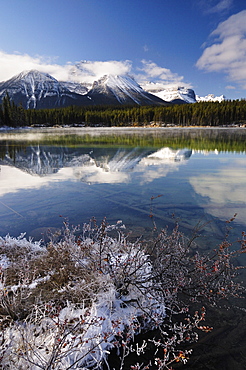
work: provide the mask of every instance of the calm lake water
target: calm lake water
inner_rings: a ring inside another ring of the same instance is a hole
[[[29,129],[18,131],[0,132],[0,236],[10,235],[17,236],[24,232],[36,240],[46,237],[48,230],[54,231],[62,227],[64,218],[68,219],[71,224],[76,225],[88,222],[93,215],[99,222],[105,217],[111,225],[121,219],[133,238],[142,236],[148,238],[153,234],[153,220],[159,228],[167,226],[171,229],[178,219],[182,231],[189,237],[198,224],[201,236],[198,241],[198,247],[203,251],[210,250],[220,243],[225,235],[226,225],[225,221],[237,213],[231,234],[231,239],[237,239],[246,228],[246,129],[180,129],[103,129],[99,128],[83,129],[57,129]],[[246,318],[245,311],[245,300],[241,300],[242,309],[208,309],[208,319],[207,324],[214,327],[213,332],[203,339],[199,346],[194,345],[194,353],[186,368],[192,369],[204,369],[204,360],[208,369],[244,369],[246,348],[245,331]],[[240,259],[239,264],[246,262]]]
[[[212,243],[220,242],[225,232],[225,221],[237,213],[232,236],[238,237],[242,231],[246,229],[246,129],[179,129],[143,129],[66,128],[62,129],[29,129],[18,131],[0,132],[0,235],[17,236],[23,232],[37,240],[44,236],[48,229],[62,228],[63,217],[67,218],[70,224],[77,225],[88,221],[94,215],[99,223],[105,216],[110,224],[120,219],[132,233],[132,237],[147,236],[153,231],[153,219],[158,227],[173,226],[178,218],[182,231],[189,235],[197,224],[202,225],[200,244],[202,249],[211,248]]]

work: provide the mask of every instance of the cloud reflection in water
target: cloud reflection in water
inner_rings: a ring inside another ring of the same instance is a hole
[[[204,174],[194,177],[196,176],[190,178],[190,183],[193,187],[196,193],[200,194],[202,196],[207,198],[208,203],[206,209],[206,211],[216,217],[223,219],[231,218],[237,212],[237,221],[246,224],[246,161],[243,159],[235,159],[232,164],[229,159],[223,162],[223,167],[219,169],[216,173]]]
[[[0,196],[24,189],[29,189],[33,188],[38,189],[44,186],[48,186],[54,182],[71,181],[80,181],[89,184],[106,184],[127,183],[132,180],[132,173],[137,174],[140,184],[148,183],[158,178],[166,176],[171,171],[177,171],[179,166],[192,155],[191,150],[173,150],[169,148],[163,148],[153,153],[139,152],[135,149],[128,151],[120,149],[112,156],[93,157],[93,153],[91,154],[73,155],[72,158],[67,158],[62,152],[63,161],[58,159],[49,152],[45,152],[42,148],[38,148],[35,152],[33,149],[29,157],[20,157],[15,159],[15,165],[1,165],[0,182]]]

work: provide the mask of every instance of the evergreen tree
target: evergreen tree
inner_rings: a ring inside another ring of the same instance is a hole
[[[7,92],[3,99],[2,104],[2,116],[3,124],[6,126],[12,126],[13,122],[12,115],[13,117],[13,108],[11,105],[10,97],[9,96]]]

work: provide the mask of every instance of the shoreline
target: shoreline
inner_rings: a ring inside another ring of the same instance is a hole
[[[110,126],[112,127],[98,125],[98,126],[70,125],[42,126],[34,125],[30,126],[20,127],[22,126],[14,127],[7,127],[9,126],[0,127],[0,132],[16,131],[39,130],[45,131],[46,130],[73,130],[82,129],[85,131],[94,131],[97,129],[104,131],[110,131],[114,130],[121,131],[142,131],[151,130],[155,131],[159,130],[163,131],[174,130],[216,130],[242,130],[246,129],[246,125],[240,126],[242,125],[212,126],[176,126],[178,125],[170,126],[153,126],[149,125],[145,126]]]

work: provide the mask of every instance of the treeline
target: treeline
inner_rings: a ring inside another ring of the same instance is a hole
[[[164,106],[122,106],[118,107],[108,106],[81,107],[73,106],[65,108],[43,109],[38,110],[32,109],[24,109],[21,105],[17,106],[6,96],[3,100],[0,106],[0,126],[8,126],[13,127],[37,125],[53,126],[58,125],[62,125],[109,126],[136,126],[153,125],[166,126],[170,125],[187,126],[219,126],[235,124],[246,124],[246,100],[239,100],[219,102],[203,102],[192,104],[188,104]]]

